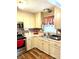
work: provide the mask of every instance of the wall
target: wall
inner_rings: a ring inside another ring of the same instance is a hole
[[[17,22],[21,22],[20,21],[24,22],[24,28],[34,28],[35,26],[35,18],[34,14],[31,13],[18,10],[17,11]]]

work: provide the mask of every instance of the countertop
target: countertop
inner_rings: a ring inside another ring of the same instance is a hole
[[[35,36],[34,36],[30,38],[35,38],[42,39],[42,40],[50,42],[51,41],[53,43],[58,44],[56,45],[61,46],[61,40],[56,40],[45,37]]]

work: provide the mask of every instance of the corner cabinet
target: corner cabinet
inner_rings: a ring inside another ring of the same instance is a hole
[[[27,45],[30,47],[27,47],[27,50],[34,48],[37,48],[46,53],[56,58],[56,59],[60,59],[60,42],[58,41],[56,41],[52,39],[40,37],[33,37],[29,39],[27,39]]]

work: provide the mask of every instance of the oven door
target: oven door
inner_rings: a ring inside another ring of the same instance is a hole
[[[24,39],[20,39],[18,40],[17,41],[17,49],[21,48],[25,46],[25,40]]]

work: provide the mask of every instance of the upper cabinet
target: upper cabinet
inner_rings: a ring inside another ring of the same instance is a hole
[[[35,27],[37,28],[41,28],[42,20],[42,16],[41,12],[37,12],[39,13],[35,13],[35,21],[36,19],[35,24],[36,22]]]
[[[42,12],[32,13],[23,11],[17,10],[17,22],[23,22],[24,24],[24,29],[27,28],[41,28],[42,27],[42,23],[45,17],[52,16],[54,16],[54,20],[53,18],[54,24],[56,29],[61,29],[61,9],[57,7],[55,7],[51,9],[53,11],[49,13],[50,12]]]
[[[61,9],[57,7],[55,7],[54,10],[54,22],[56,29],[61,29]]]
[[[61,8],[59,8],[55,6],[54,8],[51,8],[52,12],[48,13],[50,12],[44,12],[40,14],[41,16],[41,21],[40,19],[41,22],[45,19],[44,18],[51,16],[55,16],[54,17],[53,21],[56,29],[61,29]],[[39,25],[40,23],[40,22],[38,23]],[[38,20],[37,18],[36,20]],[[42,24],[43,23],[41,23],[41,24]]]
[[[23,22],[24,24],[24,29],[27,28],[35,28],[35,19],[34,14],[28,12],[17,10],[17,22]]]
[[[54,14],[53,10],[51,13],[45,12],[41,12],[35,13],[35,25],[36,23],[35,27],[37,28],[41,28],[42,27],[42,23],[44,19],[44,17],[51,16],[55,15]]]

